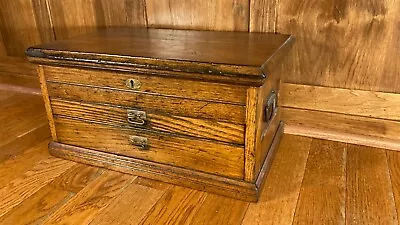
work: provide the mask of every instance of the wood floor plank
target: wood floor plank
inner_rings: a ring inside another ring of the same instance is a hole
[[[386,156],[384,150],[369,147],[354,145],[349,145],[348,150],[347,179],[346,224],[350,225],[355,224],[383,224],[387,225],[394,224],[398,224],[397,215],[394,201],[392,188]]]
[[[12,210],[0,218],[0,224],[14,225],[35,224],[40,224],[40,220],[44,217],[50,212],[55,210],[68,200],[69,200],[72,195],[70,192],[64,190],[56,189],[49,185],[47,185],[34,194]]]
[[[97,177],[102,173],[104,169],[99,168],[90,166],[83,164],[77,164],[64,173],[64,174],[53,181],[49,185],[55,188],[61,189],[73,193],[77,193],[85,187],[93,180]]]
[[[81,164],[76,164],[34,194],[2,217],[0,219],[0,224],[11,224],[15,225],[20,224],[39,224],[69,200],[73,195],[81,190],[99,174],[103,170],[101,169]]]
[[[250,203],[242,201],[226,197],[213,194],[207,194],[205,199],[198,211],[193,217],[192,221],[190,221],[190,224],[195,225],[199,224],[204,225],[208,224],[211,225],[240,225],[247,210]]]
[[[0,217],[9,212],[12,208],[16,206],[35,193],[40,189],[45,186],[50,182],[56,177],[57,177],[74,165],[75,163],[65,160],[53,157],[52,157],[47,160],[42,161],[31,170],[27,172],[20,177],[14,180],[0,190]]]
[[[341,224],[345,224],[345,205],[346,183],[346,143],[334,142],[325,140],[313,139],[311,145],[310,151],[302,184],[293,224],[332,224],[336,225]]]
[[[291,224],[293,219],[302,181],[310,148],[312,139],[310,138],[285,134],[282,139],[280,146],[277,152],[266,181],[258,203],[254,203],[250,204],[242,224]]]
[[[0,164],[0,188],[7,186],[11,181],[22,175],[43,160],[49,159],[51,157],[47,149],[47,147],[49,140],[45,140],[34,146],[30,148],[23,153],[19,155]]]
[[[395,203],[397,215],[397,216],[398,221],[400,217],[400,152],[394,151],[386,151],[386,155],[387,157],[390,175],[392,187]]]
[[[112,200],[121,193],[126,186],[134,180],[137,177],[129,175],[107,170],[79,192],[45,221],[44,224],[89,224],[99,212],[109,205]]]
[[[146,214],[158,201],[163,195],[167,189],[163,189],[153,188],[149,186],[159,186],[157,181],[152,181],[155,185],[150,185],[148,180],[144,186],[134,182],[127,187],[122,194],[120,194],[118,198],[113,201],[108,207],[103,210],[101,214],[94,219],[90,224],[97,225],[102,225],[117,224],[119,225],[136,224],[143,219]]]
[[[207,193],[195,190],[177,186],[174,186],[171,190],[166,192],[163,196],[157,203],[146,215],[139,223],[132,222],[131,224],[146,224],[150,225],[161,224],[186,224],[191,221],[198,210],[200,206],[204,201]]]
[[[31,145],[36,143],[36,138],[39,141],[47,137],[48,133],[47,124],[48,124],[44,108],[44,104],[41,96],[22,93],[15,93],[10,97],[0,101],[0,120],[1,124],[0,135],[0,162],[4,161],[24,151]]]
[[[16,138],[4,145],[0,146],[0,162],[10,159],[21,154],[28,149],[33,146],[34,146],[44,140],[48,140],[50,136],[50,131],[49,126],[47,122],[43,122],[43,124],[29,130],[25,133]],[[44,149],[47,151],[47,145]]]

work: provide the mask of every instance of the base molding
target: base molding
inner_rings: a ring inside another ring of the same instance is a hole
[[[121,172],[140,176],[169,183],[218,194],[246,201],[257,201],[267,174],[279,144],[283,131],[283,125],[281,125],[276,135],[265,160],[261,171],[255,183],[251,183],[210,174],[190,170],[138,159],[87,149],[54,142],[49,142],[49,151],[54,156],[86,164],[105,168]]]
[[[349,143],[393,150],[400,151],[400,110],[399,106],[400,98],[400,94],[345,89],[293,84],[283,84],[281,97],[283,118],[286,124],[285,129],[285,133]]]

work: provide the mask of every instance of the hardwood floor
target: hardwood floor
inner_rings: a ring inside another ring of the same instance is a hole
[[[0,181],[0,224],[12,225],[21,224],[386,224],[398,224],[400,204],[400,153],[386,150],[330,141],[290,135],[285,135],[280,146],[258,203],[249,203],[138,177],[75,163],[50,156],[47,151],[47,143],[50,139],[43,104],[40,96],[0,91]]]

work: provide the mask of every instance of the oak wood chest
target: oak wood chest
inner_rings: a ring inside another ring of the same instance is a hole
[[[39,64],[38,70],[53,140],[48,147],[53,155],[67,159],[207,191],[249,201],[256,201],[280,140],[283,128],[280,116],[278,97],[282,62],[293,42],[293,38],[287,35],[258,33],[196,31],[137,28],[133,29],[103,29],[95,33],[33,47],[26,50],[30,61]]]

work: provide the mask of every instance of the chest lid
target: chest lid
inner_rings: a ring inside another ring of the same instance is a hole
[[[193,74],[199,74],[199,79],[205,80],[209,79],[232,83],[236,82],[247,85],[258,86],[263,84],[269,71],[286,55],[295,39],[289,35],[262,33],[203,31],[137,28],[108,28],[92,33],[65,40],[56,41],[27,49],[26,53],[31,61],[40,64],[107,69],[111,70],[143,72],[150,70],[157,75],[157,71],[172,71],[176,73],[160,73],[162,75],[193,79]]]

